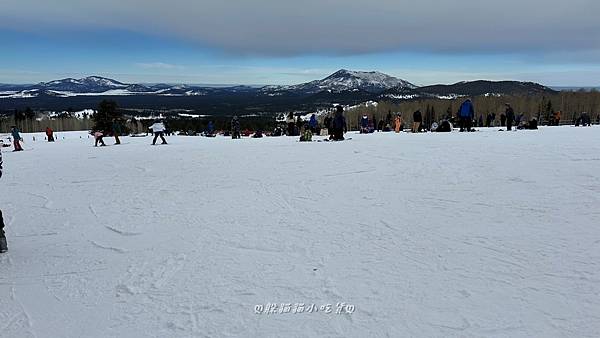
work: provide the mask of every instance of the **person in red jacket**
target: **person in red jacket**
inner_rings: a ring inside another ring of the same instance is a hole
[[[48,142],[54,142],[53,129],[49,127],[46,128],[46,133]]]

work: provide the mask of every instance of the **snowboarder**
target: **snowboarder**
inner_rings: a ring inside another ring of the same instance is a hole
[[[344,133],[347,131],[346,120],[343,114],[344,108],[339,104],[336,109],[335,115],[332,122],[333,132],[332,139],[335,141],[340,141],[344,140]]]
[[[501,127],[507,126],[506,125],[506,116],[503,112],[500,116],[501,123]]]
[[[511,131],[512,129],[513,122],[515,119],[515,114],[513,109],[509,103],[507,103],[505,104],[506,108],[505,115],[506,117],[506,121],[507,131]]]
[[[312,142],[312,138],[313,134],[310,128],[304,128],[303,132],[301,134],[299,142]]]
[[[474,107],[471,100],[467,98],[461,105],[459,109],[459,114],[458,112],[460,123],[460,132],[467,131],[467,132],[471,131],[472,123],[473,118],[475,113],[474,111]]]
[[[46,134],[48,142],[54,142],[54,133],[52,128],[48,127],[46,129]]]
[[[241,129],[239,120],[237,116],[235,116],[232,118],[231,125],[231,129],[232,139],[240,139],[241,137],[240,129]]]
[[[149,128],[151,128],[154,134],[152,145],[155,145],[158,138],[159,137],[160,137],[162,142],[161,144],[167,144],[167,143],[164,137],[164,133],[166,129],[166,128],[163,122],[159,120],[158,120]]]
[[[103,140],[104,135],[103,132],[99,131],[95,131],[93,134],[95,139],[95,145],[93,146],[97,147],[98,145],[99,142],[101,146],[105,146],[105,144]]]
[[[412,132],[414,133],[418,133],[422,122],[422,114],[419,109],[413,113],[413,121]]]
[[[16,126],[12,126],[11,129],[11,134],[13,138],[14,151],[23,151],[23,149],[21,146],[20,142],[22,139],[20,135],[20,131],[19,130]]]
[[[2,212],[0,209],[0,253],[4,253],[8,250],[7,245],[7,243],[4,230],[4,222]],[[2,165],[3,163],[2,158],[2,154],[0,151],[0,179],[2,176],[2,171],[3,167]]]

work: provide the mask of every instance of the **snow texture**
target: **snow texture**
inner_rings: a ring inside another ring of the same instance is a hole
[[[500,132],[493,128],[471,133],[349,135],[350,141],[299,143],[295,137],[232,140],[228,138],[169,137],[167,146],[150,146],[150,137],[122,138],[124,144],[95,148],[85,132],[57,133],[57,143],[45,143],[42,134],[24,134],[24,153],[3,152],[5,169],[0,185],[0,205],[5,217],[9,252],[0,256],[0,336],[5,337],[282,337],[600,337],[600,132],[600,128],[554,127],[536,131]],[[337,304],[341,302],[356,306],[353,314],[311,313],[255,314],[255,305],[271,303]]]

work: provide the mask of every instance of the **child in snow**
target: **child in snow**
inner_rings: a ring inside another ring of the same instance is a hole
[[[155,145],[158,137],[160,137],[162,141],[162,144],[167,144],[167,143],[164,137],[164,132],[166,128],[163,122],[159,121],[157,121],[149,128],[151,128],[154,134],[152,145]]]
[[[20,135],[19,129],[15,126],[12,126],[11,130],[11,134],[13,138],[14,151],[22,151],[23,149],[20,144],[20,142],[22,139]]]
[[[2,212],[0,209],[0,253],[4,253],[8,250],[7,245],[7,243],[4,231],[4,224]],[[3,165],[2,158],[2,154],[0,151],[0,179],[2,176],[2,170],[3,168],[2,163]]]
[[[95,145],[93,146],[97,147],[98,145],[99,142],[101,146],[105,146],[105,142],[104,144],[103,139],[104,134],[100,131],[96,131],[93,133],[95,140]]]

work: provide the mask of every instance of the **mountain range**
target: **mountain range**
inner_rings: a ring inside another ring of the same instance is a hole
[[[24,105],[48,109],[58,109],[65,106],[75,106],[86,108],[94,107],[101,98],[109,97],[118,101],[120,105],[132,108],[157,108],[161,107],[208,110],[223,107],[230,109],[258,110],[285,109],[296,109],[299,105],[308,107],[338,103],[348,104],[362,102],[366,100],[410,100],[426,98],[453,99],[461,97],[550,94],[555,93],[553,89],[531,82],[505,81],[478,81],[464,82],[448,85],[416,86],[408,81],[375,71],[365,72],[342,69],[322,79],[296,85],[255,87],[245,86],[216,87],[180,84],[130,84],[98,76],[92,76],[79,79],[69,78],[30,85],[20,85],[0,84],[0,109],[10,109]]]

